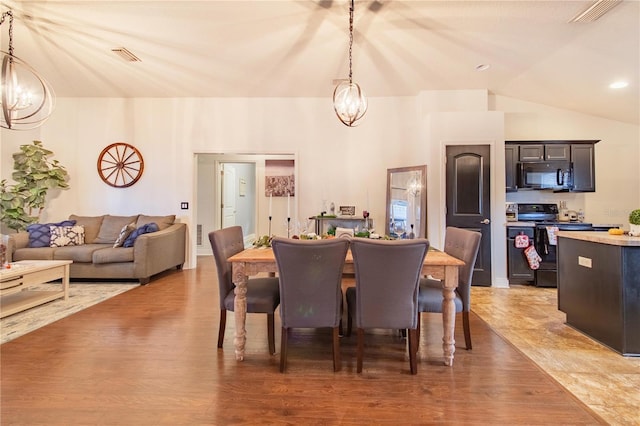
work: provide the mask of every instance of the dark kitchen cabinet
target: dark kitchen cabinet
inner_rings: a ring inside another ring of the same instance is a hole
[[[595,145],[599,140],[522,140],[518,141],[505,141],[505,174],[506,192],[518,191],[518,162],[570,161],[573,166],[573,186],[570,192],[595,192]]]
[[[558,238],[558,308],[566,314],[566,323],[624,355],[640,356],[640,284],[638,280],[640,273],[640,246],[617,245],[621,240],[602,238],[598,243],[579,236],[574,237],[568,236]]]
[[[595,144],[571,144],[571,160],[573,164],[573,187],[572,191],[577,192],[595,192],[595,162],[594,158]]]
[[[544,154],[545,160],[550,161],[570,161],[570,144],[546,144]]]
[[[517,235],[524,234],[528,236],[532,245],[534,237],[534,227],[529,227],[509,226],[507,229],[507,246],[508,268],[508,278],[510,283],[516,283],[533,282],[535,278],[534,271],[530,268],[523,248],[517,248],[515,245],[515,238]]]
[[[505,175],[506,192],[510,192],[517,191],[517,174],[518,152],[518,145],[505,145]]]
[[[528,144],[526,145],[519,145],[519,158],[518,156],[520,162],[535,161],[544,161],[544,144]]]

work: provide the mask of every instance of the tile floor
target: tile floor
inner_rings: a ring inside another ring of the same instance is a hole
[[[640,357],[624,357],[565,324],[565,314],[557,309],[557,289],[528,286],[513,286],[507,289],[479,287],[472,287],[472,310],[491,326],[494,330],[508,340],[574,395],[609,423],[617,425],[640,425]]]

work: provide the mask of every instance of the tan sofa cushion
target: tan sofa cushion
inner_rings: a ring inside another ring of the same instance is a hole
[[[53,260],[71,260],[76,263],[91,263],[93,258],[93,253],[106,247],[110,247],[109,245],[97,244],[83,244],[85,245],[59,247],[55,248]]]
[[[118,237],[122,228],[131,223],[135,223],[138,217],[137,215],[133,216],[119,216],[105,215],[101,225],[98,235],[94,241],[94,243],[103,244],[109,244],[113,245]]]
[[[117,247],[118,248],[110,247],[94,251],[92,259],[94,264],[116,263],[125,262],[132,262],[134,259],[134,247],[129,248]]]
[[[136,225],[136,228],[140,228],[139,227],[149,223],[157,223],[159,230],[163,230],[167,228],[175,222],[175,215],[157,216],[153,216],[139,215]]]
[[[69,217],[70,220],[76,220],[76,225],[80,225],[84,227],[85,231],[85,244],[90,244],[94,242],[99,232],[104,216],[97,216],[93,217],[87,216],[80,216],[72,214]]]

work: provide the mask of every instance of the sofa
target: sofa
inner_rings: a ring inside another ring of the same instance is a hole
[[[6,249],[8,261],[35,260],[71,260],[70,271],[70,279],[125,279],[138,280],[142,284],[147,284],[152,276],[171,268],[181,269],[185,261],[186,223],[175,223],[175,215],[161,216],[136,215],[130,216],[117,216],[108,214],[100,216],[85,216],[71,215],[68,220],[56,223],[30,225],[26,231],[10,234]]]

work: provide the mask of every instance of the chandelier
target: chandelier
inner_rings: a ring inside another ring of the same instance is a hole
[[[41,77],[26,63],[14,55],[13,46],[13,11],[6,11],[0,19],[0,26],[4,23],[6,18],[9,17],[9,41],[8,52],[0,51],[2,58],[0,73],[0,103],[2,111],[0,118],[0,126],[7,129],[16,130],[29,130],[40,126],[50,115],[53,110],[54,104],[53,91],[47,82]]]
[[[333,96],[334,109],[338,117],[342,123],[350,127],[355,126],[357,121],[363,117],[367,109],[367,101],[363,91],[358,84],[353,82],[352,75],[352,56],[353,32],[354,0],[351,0],[351,5],[349,11],[349,75],[348,80],[344,80],[336,86]]]

